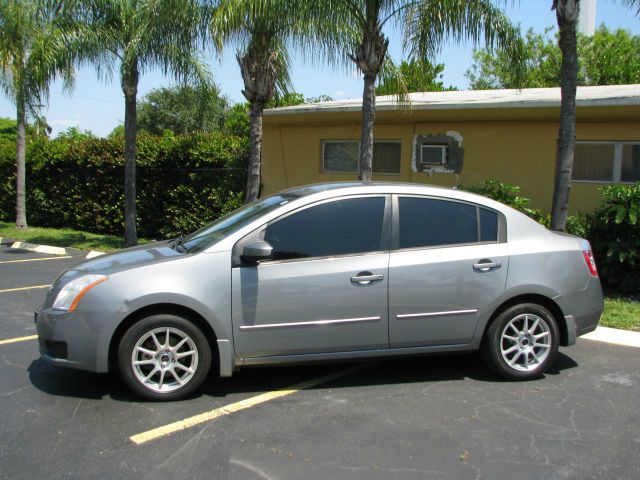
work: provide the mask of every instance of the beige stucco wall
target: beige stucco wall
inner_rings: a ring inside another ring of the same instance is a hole
[[[401,140],[401,175],[374,175],[374,180],[403,181],[449,186],[460,184],[477,184],[486,179],[493,178],[521,186],[522,194],[532,199],[532,206],[549,212],[552,198],[556,141],[559,126],[556,121],[498,120],[485,121],[409,122],[410,117],[399,117],[398,123],[377,123],[374,138]],[[360,123],[346,121],[340,124],[341,116],[336,114],[333,121],[317,124],[309,123],[314,114],[300,114],[279,122],[266,120],[264,128],[262,174],[264,195],[289,187],[318,182],[357,179],[356,174],[321,173],[321,140],[358,139],[360,134]],[[464,166],[461,174],[439,173],[429,174],[412,172],[411,164],[413,137],[417,134],[437,134],[456,130],[463,138]],[[577,122],[577,140],[640,141],[640,121],[624,119],[623,121],[597,121]],[[597,204],[599,184],[573,182],[569,211],[590,212]]]

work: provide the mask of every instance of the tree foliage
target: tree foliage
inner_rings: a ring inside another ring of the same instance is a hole
[[[166,134],[160,137],[143,134],[138,137],[139,192],[137,213],[142,237],[159,239],[185,234],[241,206],[247,152],[244,140],[222,132],[201,133],[186,135]],[[123,169],[124,163],[124,146],[122,140],[97,138],[78,131],[71,131],[52,140],[41,138],[28,142],[27,148],[30,161],[27,165],[30,188],[26,195],[32,223],[42,226],[74,228],[97,233],[120,234],[124,223],[124,213],[121,207],[124,196]],[[0,142],[0,220],[8,220],[9,212],[15,193],[14,145]]]
[[[177,85],[177,86],[154,89],[146,95],[138,104],[138,127],[151,134],[160,135],[167,129],[175,134],[185,134],[200,131],[209,132],[222,129],[225,121],[226,112],[229,107],[227,98],[222,95],[216,86],[208,87],[185,85]]]
[[[290,89],[290,80],[289,49],[292,44],[298,45],[307,44],[312,35],[309,28],[311,17],[306,14],[313,3],[299,0],[221,0],[212,18],[209,26],[213,41],[219,53],[225,45],[234,46],[244,85],[242,93],[249,103],[249,136],[250,150],[245,199],[247,203],[258,198],[260,192],[262,139],[262,120],[264,108],[277,95],[287,95]]]
[[[69,49],[78,61],[93,63],[100,74],[109,77],[114,70],[118,70],[125,103],[124,137],[125,151],[125,199],[124,203],[125,217],[124,241],[127,246],[137,244],[136,219],[136,175],[137,95],[140,76],[150,69],[159,69],[180,82],[209,85],[209,71],[199,57],[198,47],[204,33],[207,20],[207,11],[199,0],[94,0],[87,2],[80,0],[70,1],[72,5],[66,19],[73,27],[74,35],[70,38]]]
[[[605,287],[621,293],[637,295],[640,290],[640,182],[633,185],[615,185],[602,187],[600,191],[602,198],[601,204],[589,218],[589,239],[592,245],[600,273]]]
[[[363,76],[362,130],[360,146],[359,178],[366,181],[371,180],[372,170],[375,112],[375,86],[379,79],[404,100],[407,90],[407,86],[401,69],[395,66],[387,54],[389,40],[384,32],[384,28],[396,28],[402,32],[406,54],[409,60],[424,61],[438,53],[443,43],[449,39],[457,43],[468,41],[475,43],[483,42],[491,47],[499,45],[512,53],[514,71],[519,71],[520,62],[517,50],[509,50],[513,46],[517,46],[518,30],[513,27],[498,5],[498,1],[482,0],[319,0],[314,3],[318,10],[314,17],[319,25],[318,29],[326,47],[325,51],[336,58],[336,52],[346,52],[346,60],[341,54],[337,63],[350,62]]]
[[[434,64],[427,60],[414,59],[407,61],[403,59],[398,68],[402,79],[403,85],[399,85],[393,78],[386,78],[376,86],[376,95],[396,95],[402,87],[408,92],[427,92],[436,91],[455,90],[453,86],[445,87],[442,79],[445,66],[442,63]]]
[[[619,29],[612,31],[602,24],[592,37],[578,34],[578,58],[579,62],[578,85],[608,85],[640,83],[640,35],[633,35],[629,30]],[[524,82],[519,86],[527,88],[559,87],[561,77],[561,54],[555,30],[550,27],[542,34],[529,30],[523,40],[522,51],[526,60]],[[481,49],[473,52],[473,66],[465,73],[472,89],[488,89],[517,88],[518,85],[511,72],[507,52],[499,49],[492,51]]]
[[[16,131],[16,227],[27,228],[26,207],[25,203],[26,189],[25,173],[26,169],[26,126],[29,115],[40,122],[40,110],[48,98],[50,83],[57,77],[61,77],[66,88],[71,88],[74,80],[74,71],[66,44],[67,33],[58,21],[61,12],[65,11],[65,4],[46,0],[3,0],[0,4],[0,88],[12,101],[16,107],[17,126]]]

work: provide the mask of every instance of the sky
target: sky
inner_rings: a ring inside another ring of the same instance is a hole
[[[48,107],[42,111],[53,130],[53,136],[70,127],[77,127],[83,130],[89,130],[100,136],[106,136],[124,120],[124,101],[117,74],[110,81],[98,80],[94,67],[84,67],[77,72],[75,89],[71,93],[63,92],[59,81],[52,84]],[[294,57],[292,76],[294,90],[308,97],[327,95],[337,99],[362,97],[362,81],[355,70],[347,72],[302,62],[300,58]],[[555,12],[551,11],[551,0],[522,0],[508,2],[505,13],[525,31],[531,28],[541,33],[547,28],[556,25]],[[468,88],[468,82],[464,74],[471,64],[473,45],[461,45],[445,44],[438,56],[434,59],[434,63],[444,63],[445,67],[443,79],[445,86],[454,86],[460,89]],[[208,62],[221,92],[233,102],[244,101],[241,92],[243,84],[233,50],[227,50],[221,59],[215,58],[210,52]],[[596,10],[596,25],[604,24],[611,29],[622,28],[629,29],[635,34],[640,34],[640,18],[636,17],[633,11],[612,0],[598,0]],[[142,76],[139,86],[139,99],[153,89],[174,84],[173,80],[158,71],[150,71]],[[401,33],[393,30],[386,32],[390,39],[389,53],[396,62],[403,58]],[[9,99],[3,96],[0,99],[0,117],[15,118],[15,108]]]

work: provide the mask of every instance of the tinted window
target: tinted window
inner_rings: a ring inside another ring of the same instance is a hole
[[[497,242],[498,232],[498,216],[496,212],[484,209],[480,209],[480,232],[481,230],[480,239],[481,242]]]
[[[476,206],[451,201],[423,198],[399,197],[399,248],[410,248],[469,243],[477,242],[478,238],[477,211]]]
[[[274,259],[284,259],[342,255],[377,251],[381,249],[381,238],[385,199],[381,197],[369,197],[342,200],[320,204],[284,218],[267,227],[264,239],[274,247]]]
[[[298,195],[284,194],[276,194],[250,203],[242,207],[189,235],[183,239],[183,243],[187,251],[192,253],[204,250],[210,246],[258,218],[296,198]]]

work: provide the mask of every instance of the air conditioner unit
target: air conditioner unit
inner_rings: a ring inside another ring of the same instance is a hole
[[[447,161],[447,145],[424,145],[424,143],[421,147],[421,154],[420,161],[421,165],[429,166],[438,165],[446,165]]]

